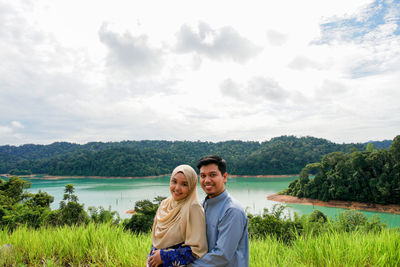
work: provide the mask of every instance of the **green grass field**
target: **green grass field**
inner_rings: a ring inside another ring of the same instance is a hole
[[[136,235],[123,230],[121,226],[112,226],[105,224],[90,224],[86,226],[46,228],[35,230],[24,227],[19,228],[12,232],[5,230],[0,230],[0,266],[145,266],[146,257],[151,245],[151,239],[150,234],[142,234]],[[356,231],[351,233],[341,232],[328,232],[317,236],[299,237],[290,245],[285,245],[271,238],[250,240],[250,266],[387,266],[400,266],[400,229],[385,229],[380,232],[361,233]],[[4,246],[8,243],[12,246]]]

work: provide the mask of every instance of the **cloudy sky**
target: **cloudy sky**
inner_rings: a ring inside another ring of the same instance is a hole
[[[18,0],[0,0],[0,145],[45,144],[60,141],[83,143],[95,141],[150,140],[199,140],[203,141],[248,140],[264,141],[282,135],[313,136],[340,143],[392,139],[400,133],[400,1],[341,0],[275,1],[136,1]]]

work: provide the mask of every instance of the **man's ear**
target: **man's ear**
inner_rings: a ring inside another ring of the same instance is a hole
[[[228,182],[227,181],[228,174],[226,171],[223,175],[224,179],[224,183]]]

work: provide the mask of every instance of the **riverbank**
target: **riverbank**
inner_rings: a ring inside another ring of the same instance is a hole
[[[33,174],[31,175],[16,175],[17,176],[21,178],[38,179],[49,180],[72,179],[80,179],[84,178],[95,179],[135,179],[154,178],[158,178],[168,176],[170,176],[170,174],[157,175],[153,176],[143,176],[125,177],[117,176],[119,177],[111,176],[60,176],[62,175],[57,176],[42,174]],[[299,175],[229,175],[230,178],[242,177],[247,178],[281,178],[296,177]],[[1,174],[0,176],[8,178],[9,178],[15,175],[13,175],[5,174]]]
[[[400,214],[400,205],[392,205],[372,204],[349,201],[329,200],[331,201],[326,202],[319,200],[307,198],[300,198],[292,196],[286,195],[280,195],[277,193],[267,196],[267,200],[275,201],[283,203],[288,203],[321,206],[326,207],[343,208],[350,209],[363,210],[377,212],[382,212],[396,214]]]

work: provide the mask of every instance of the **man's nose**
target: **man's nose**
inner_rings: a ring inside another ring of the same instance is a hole
[[[205,182],[209,182],[211,180],[209,176],[206,176],[204,179]]]

